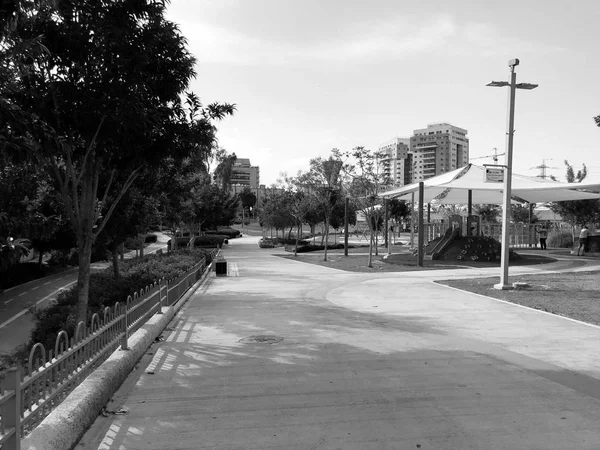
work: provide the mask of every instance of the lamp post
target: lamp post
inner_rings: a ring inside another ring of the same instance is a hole
[[[527,83],[516,83],[516,78],[515,67],[520,64],[518,59],[513,59],[508,62],[511,76],[509,82],[503,81],[499,82],[493,81],[486,86],[495,87],[510,87],[509,94],[509,106],[507,128],[506,149],[504,171],[503,207],[502,222],[502,243],[501,266],[501,276],[500,283],[494,285],[494,288],[500,290],[508,290],[514,288],[508,281],[510,227],[511,209],[512,162],[514,126],[515,93],[517,89],[525,89],[530,90],[535,89],[539,85]]]

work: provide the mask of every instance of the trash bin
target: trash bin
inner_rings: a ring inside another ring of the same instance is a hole
[[[215,263],[215,271],[217,276],[227,276],[227,262],[225,259],[221,258],[222,259],[218,259]]]

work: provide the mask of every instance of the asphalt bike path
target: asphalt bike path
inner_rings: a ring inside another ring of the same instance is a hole
[[[29,307],[43,308],[56,298],[60,291],[71,287],[77,281],[78,267],[73,267],[62,272],[42,278],[5,290],[0,297],[0,354],[10,354],[16,347],[25,343],[29,340],[29,334],[33,326],[32,316],[28,313]],[[166,243],[170,237],[160,233],[158,242],[147,246],[144,250],[145,254],[149,254],[161,249],[166,251]],[[92,264],[92,272],[105,269],[111,263],[100,262]],[[127,259],[135,256],[135,252],[130,252],[124,255]]]

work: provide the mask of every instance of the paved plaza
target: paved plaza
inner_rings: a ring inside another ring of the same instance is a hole
[[[193,296],[163,335],[165,340],[154,344],[108,409],[122,413],[98,418],[77,449],[194,449],[505,449],[600,449],[600,328],[436,284],[432,280],[499,274],[499,268],[391,273],[350,273],[277,257],[282,249],[259,249],[256,236],[232,240],[223,253],[228,262],[229,277],[211,277]],[[513,273],[549,270],[515,267]]]

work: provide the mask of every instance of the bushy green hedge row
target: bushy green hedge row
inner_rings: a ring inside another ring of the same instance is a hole
[[[315,251],[321,251],[325,249],[324,245],[320,245],[306,244],[307,245],[298,246],[297,252],[300,253]],[[327,246],[328,250],[344,249],[344,243],[339,243],[337,244],[330,244]],[[294,247],[292,246],[290,251],[294,251]],[[353,246],[349,244],[349,248],[353,248]]]
[[[207,235],[205,236],[198,236],[194,238],[194,247],[221,247],[226,239],[229,237],[225,235]],[[190,239],[189,237],[177,237],[177,248],[187,247]],[[169,249],[171,249],[171,240],[169,240],[167,244]]]
[[[51,250],[50,257],[46,263],[51,266],[78,266],[78,248],[70,248],[72,249],[58,250]],[[105,248],[93,246],[92,251],[91,262],[106,261],[108,260],[108,255]]]
[[[112,266],[98,273],[92,273],[90,280],[88,314],[91,319],[93,313],[98,313],[102,320],[104,307],[113,307],[117,302],[121,303],[125,302],[128,296],[143,289],[162,278],[169,279],[175,278],[196,264],[204,257],[207,265],[211,262],[210,251],[202,249],[184,249],[160,255],[148,255],[142,258],[131,259],[123,261],[120,265],[121,278],[114,279]],[[28,354],[29,349],[37,342],[41,342],[46,349],[53,349],[58,332],[63,328],[71,338],[75,330],[76,320],[77,292],[74,285],[71,289],[61,292],[56,300],[46,308],[34,311],[35,324],[30,336],[30,341],[26,349],[22,349],[21,354]]]
[[[209,230],[205,231],[205,235],[224,235],[228,237],[226,238],[232,239],[237,237],[242,233],[238,230],[234,229],[230,227],[219,227],[218,230]]]
[[[553,248],[572,248],[574,244],[572,232],[564,230],[552,230],[548,236],[547,242],[547,246]]]

